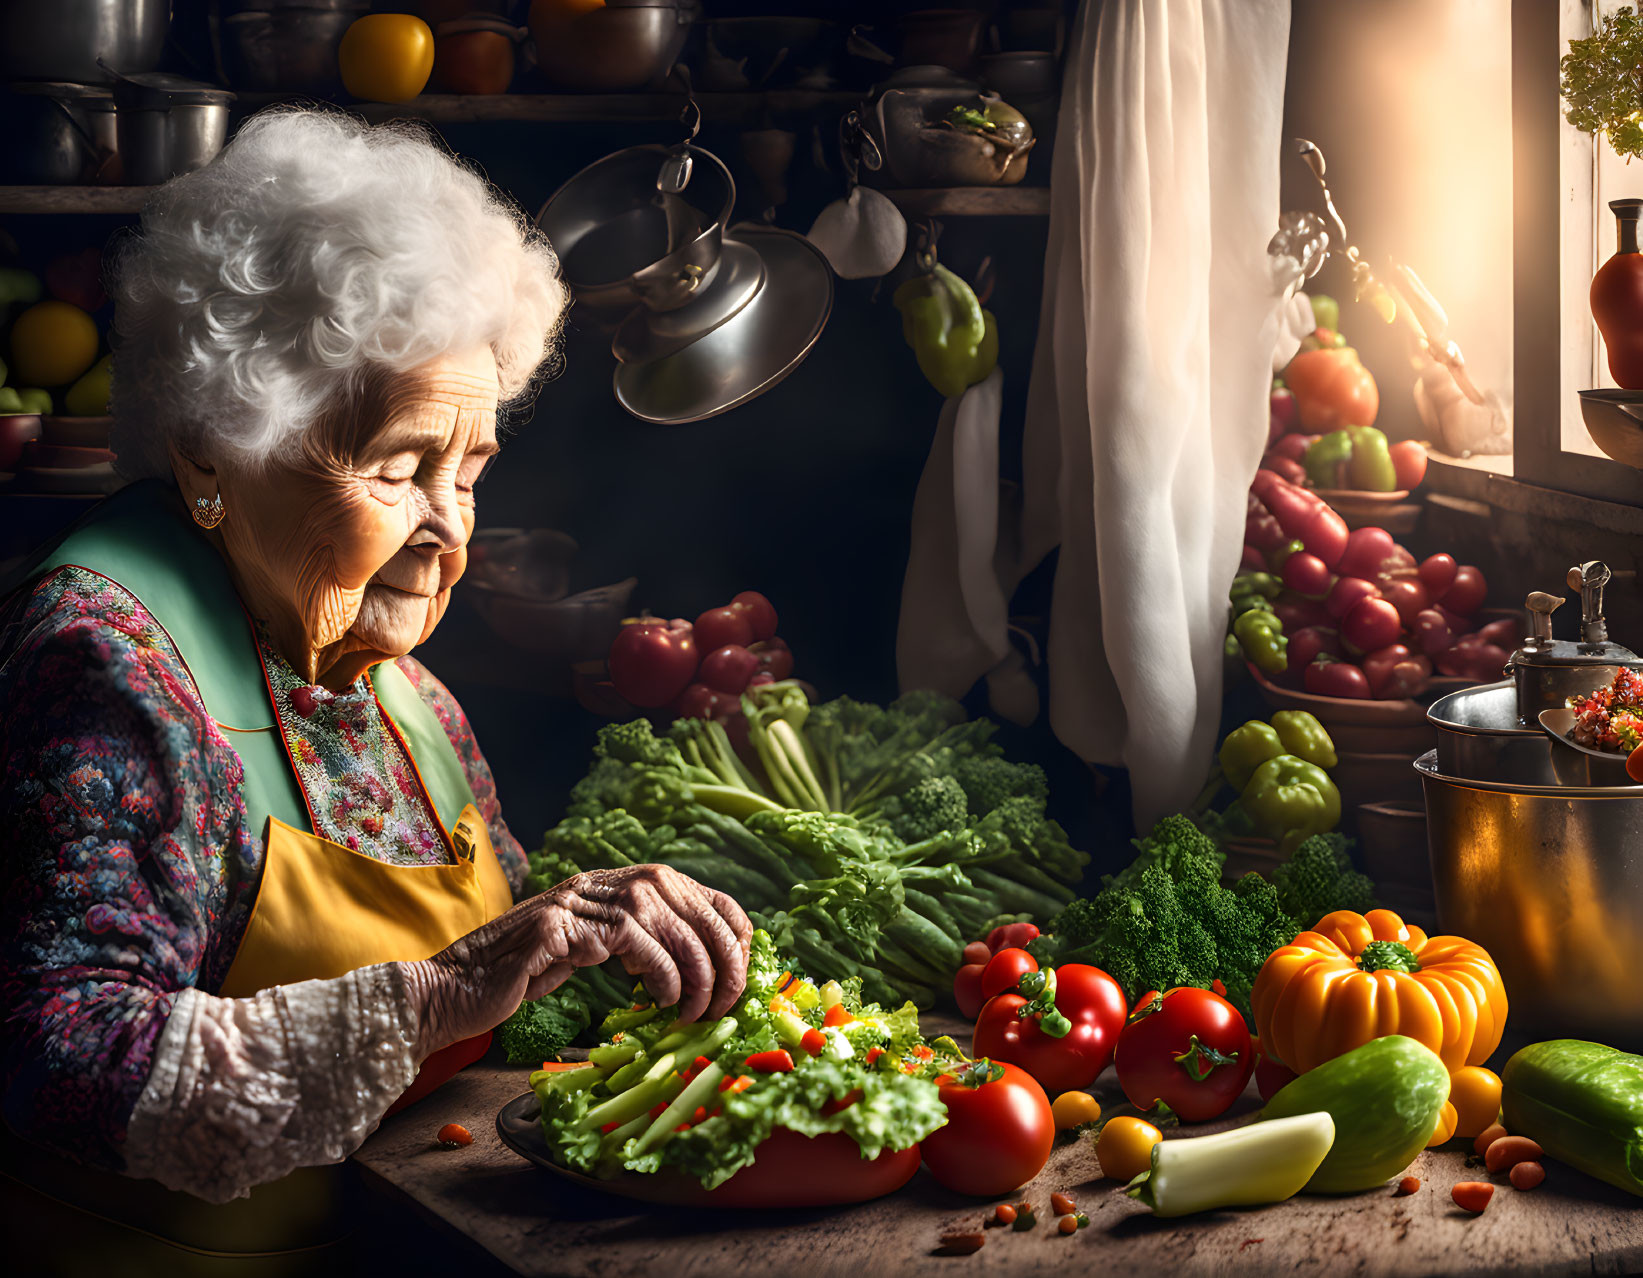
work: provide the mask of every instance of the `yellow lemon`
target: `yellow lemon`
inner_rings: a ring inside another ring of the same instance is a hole
[[[13,379],[21,384],[55,387],[69,383],[86,371],[96,359],[100,341],[95,323],[85,311],[69,303],[57,300],[46,300],[31,306],[17,317],[10,333]]]
[[[339,65],[344,85],[355,98],[385,102],[406,102],[420,95],[432,72],[435,53],[433,32],[425,22],[411,15],[382,13],[363,16],[349,26],[339,47]]]

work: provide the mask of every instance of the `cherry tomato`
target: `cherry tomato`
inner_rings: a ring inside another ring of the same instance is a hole
[[[1332,575],[1321,559],[1307,552],[1302,552],[1290,556],[1284,563],[1282,574],[1284,585],[1304,597],[1312,599],[1322,599],[1328,594],[1332,583]]]
[[[961,955],[961,962],[966,965],[977,964],[984,966],[997,951],[985,941],[973,941],[965,945]]]
[[[1465,1066],[1451,1074],[1450,1102],[1455,1106],[1457,1120],[1453,1135],[1472,1140],[1497,1120],[1500,1109],[1502,1086],[1500,1078],[1492,1072],[1480,1066]]]
[[[1470,617],[1484,604],[1487,594],[1487,583],[1480,570],[1470,564],[1457,568],[1454,580],[1442,600],[1444,607],[1464,617]]]
[[[967,963],[959,968],[955,975],[953,987],[954,1000],[960,1013],[966,1020],[974,1021],[987,1001],[982,993],[982,976],[986,965],[979,963]]]
[[[677,717],[724,720],[739,708],[739,699],[734,695],[722,693],[701,682],[691,682],[673,703],[673,709]]]
[[[1404,624],[1396,606],[1385,598],[1363,598],[1343,618],[1339,626],[1344,644],[1359,651],[1372,651],[1396,642],[1403,633]]]
[[[1310,626],[1301,629],[1289,636],[1286,651],[1289,664],[1286,673],[1301,678],[1305,670],[1321,652],[1338,657],[1342,654],[1339,632],[1325,627]]]
[[[1439,553],[1430,556],[1419,563],[1418,574],[1432,602],[1440,602],[1452,584],[1459,567],[1453,557],[1445,553]]]
[[[731,606],[706,611],[694,622],[697,642],[703,651],[712,651],[727,645],[739,645],[745,647],[753,643],[755,639],[752,622],[747,611]]]
[[[1325,599],[1325,608],[1333,618],[1338,620],[1346,615],[1361,599],[1380,597],[1381,591],[1374,583],[1360,577],[1342,576],[1335,581]]]
[[[1430,658],[1435,657],[1453,647],[1457,637],[1443,613],[1438,608],[1427,608],[1417,615],[1411,627],[1414,641],[1421,651]]]
[[[1256,1066],[1250,1038],[1241,1014],[1225,999],[1209,990],[1184,987],[1145,995],[1119,1035],[1113,1060],[1118,1080],[1128,1099],[1139,1109],[1150,1111],[1160,1100],[1186,1122],[1205,1122],[1225,1112],[1242,1092]]]
[[[745,591],[734,596],[729,607],[742,610],[752,628],[754,641],[765,641],[773,638],[777,630],[777,613],[770,601],[762,594],[752,591]]]
[[[790,677],[794,669],[794,662],[792,654],[786,643],[777,637],[751,645],[750,649],[758,659],[760,674],[770,674],[774,680],[782,680]]]
[[[1388,556],[1392,554],[1395,542],[1391,534],[1382,527],[1368,526],[1350,531],[1345,550],[1336,570],[1344,577],[1371,579]]]
[[[1066,1130],[1097,1121],[1101,1113],[1101,1107],[1098,1101],[1086,1091],[1076,1090],[1063,1093],[1052,1102],[1052,1111],[1057,1129]]]
[[[641,622],[620,627],[612,643],[607,659],[612,684],[619,695],[635,706],[653,708],[670,704],[696,678],[699,652],[689,623]]]
[[[1112,1059],[1113,1049],[1129,1008],[1121,987],[1105,972],[1090,965],[1070,964],[1054,969],[1053,1008],[1021,1012],[1044,996],[1035,990],[1031,998],[1018,991],[1003,992],[989,999],[977,1021],[972,1042],[972,1054],[1021,1065],[1052,1095],[1089,1086]],[[1070,1023],[1063,1035],[1052,1035],[1043,1029],[1043,1020],[1053,1012]]]
[[[1019,948],[1007,948],[999,951],[987,962],[981,980],[981,992],[984,1000],[1014,989],[1022,975],[1039,970],[1037,962],[1026,950]]]
[[[956,1192],[979,1197],[1001,1195],[1031,1180],[1045,1165],[1053,1148],[1055,1128],[1050,1102],[1037,1082],[1016,1065],[979,1059],[959,1077],[943,1083],[939,1094],[948,1111],[948,1122],[920,1144],[926,1166],[939,1183]]]
[[[1429,599],[1426,589],[1417,578],[1396,580],[1382,590],[1383,597],[1394,606],[1404,627],[1412,628],[1418,615],[1429,607]]]
[[[730,644],[712,651],[702,660],[698,679],[717,691],[732,695],[741,693],[759,668],[758,657],[746,647]]]
[[[1330,661],[1320,658],[1307,668],[1304,684],[1305,690],[1313,695],[1351,699],[1371,699],[1371,693],[1367,678],[1359,667],[1343,661]]]
[[[1392,444],[1388,450],[1394,469],[1396,486],[1403,490],[1412,490],[1420,485],[1427,471],[1428,455],[1424,446],[1419,441],[1405,440]]]
[[[1142,1119],[1126,1115],[1110,1119],[1101,1129],[1096,1146],[1096,1152],[1103,1176],[1125,1182],[1150,1169],[1151,1149],[1162,1141],[1162,1134],[1158,1128]]]

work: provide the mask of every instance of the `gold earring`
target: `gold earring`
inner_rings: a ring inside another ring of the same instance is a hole
[[[194,507],[190,512],[193,519],[201,528],[208,530],[214,529],[224,520],[225,512],[219,490],[209,502],[203,497],[196,498]]]

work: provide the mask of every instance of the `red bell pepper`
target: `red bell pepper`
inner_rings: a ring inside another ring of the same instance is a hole
[[[1087,1087],[1110,1062],[1117,1039],[1129,1012],[1126,997],[1117,982],[1104,971],[1089,965],[1071,964],[1055,969],[1024,974],[1015,989],[994,996],[983,1009],[973,1036],[972,1055],[1007,1062],[1025,1069],[1052,1095]]]
[[[746,1064],[748,1068],[761,1073],[791,1072],[794,1067],[793,1059],[785,1049],[775,1049],[753,1054],[747,1058]]]

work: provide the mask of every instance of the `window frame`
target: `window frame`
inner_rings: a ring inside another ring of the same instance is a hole
[[[1584,360],[1571,355],[1564,319],[1584,298],[1595,262],[1600,244],[1593,245],[1596,189],[1593,140],[1585,137],[1582,150],[1564,132],[1559,84],[1565,5],[1580,0],[1511,0],[1512,37],[1514,394],[1512,474],[1517,480],[1627,506],[1643,506],[1643,473],[1612,459],[1567,451],[1563,446],[1563,409],[1567,400],[1592,383],[1591,345]],[[1564,179],[1570,172],[1594,174],[1589,184]],[[1532,319],[1551,316],[1554,333]],[[1578,228],[1580,234],[1572,243],[1564,231]]]

